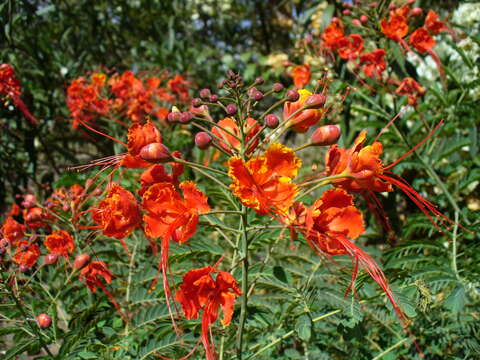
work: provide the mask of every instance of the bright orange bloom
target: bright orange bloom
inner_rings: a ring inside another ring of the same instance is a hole
[[[425,19],[425,27],[427,28],[429,32],[435,35],[447,29],[445,22],[441,21],[438,20],[438,15],[435,11],[431,10],[429,10]]]
[[[333,255],[348,254],[343,244],[349,239],[354,240],[365,231],[362,214],[354,205],[352,196],[342,189],[332,189],[323,193],[322,197],[319,199],[308,209],[306,219],[307,235],[307,239],[311,247],[316,251],[320,250],[328,254]]]
[[[133,194],[121,187],[119,184],[112,183],[105,200],[101,201],[97,208],[92,209],[92,216],[94,221],[98,224],[98,228],[102,229],[103,234],[120,240],[131,234],[141,223],[141,217],[140,208]]]
[[[245,206],[252,208],[259,214],[265,214],[271,212],[285,216],[293,203],[295,197],[298,192],[297,186],[290,181],[297,176],[299,168],[301,167],[301,160],[295,156],[294,152],[289,148],[278,143],[273,143],[267,150],[263,156],[253,157],[245,163],[240,157],[233,157],[228,161],[229,171],[229,175],[233,182],[230,187],[234,195],[238,197]]]
[[[7,212],[7,216],[16,216],[20,215],[21,211],[21,210],[18,204],[14,203],[11,206],[10,210]]]
[[[31,267],[35,265],[37,261],[40,256],[40,250],[38,244],[34,243],[29,245],[28,241],[18,241],[17,246],[13,260],[16,264],[20,265],[24,265],[28,267]]]
[[[417,82],[411,77],[406,77],[408,78],[403,79],[395,91],[396,94],[401,95],[406,95],[408,98],[408,103],[412,106],[418,106],[418,98],[422,97],[425,93],[425,89]]]
[[[212,133],[221,140],[216,139],[222,148],[232,156],[234,152],[239,153],[242,145],[240,140],[241,136],[240,128],[239,127],[234,119],[227,117],[217,122],[218,126],[212,126]],[[245,142],[248,144],[253,137],[259,132],[261,127],[255,119],[249,117],[243,126],[243,130],[245,137]],[[246,153],[247,155],[253,152],[258,145],[259,141],[257,136],[253,143],[249,144]]]
[[[19,223],[10,216],[8,217],[7,217],[1,229],[3,233],[3,237],[7,239],[11,245],[15,245],[17,241],[24,237],[25,229],[25,225],[23,225]]]
[[[436,43],[434,39],[425,28],[421,27],[416,30],[410,35],[409,40],[410,44],[418,51],[421,53],[429,52],[434,47]]]
[[[25,223],[28,228],[34,229],[42,227],[48,227],[48,221],[54,221],[56,217],[46,212],[42,208],[36,207],[31,208],[23,210],[23,216]]]
[[[307,85],[310,81],[311,77],[311,73],[310,66],[307,64],[302,64],[304,65],[299,65],[294,67],[291,72],[291,76],[292,76],[294,82],[294,86],[297,88],[302,88]]]
[[[383,174],[383,165],[380,156],[383,150],[383,145],[379,142],[375,142],[371,145],[363,147],[366,139],[366,131],[362,131],[356,139],[353,145],[350,149],[341,148],[336,144],[331,146],[327,153],[325,158],[326,166],[325,171],[327,176],[343,174],[347,177],[333,181],[335,184],[349,191],[357,192],[366,189],[378,192],[386,192],[393,191],[392,186],[388,183],[382,181],[376,175]]]
[[[140,157],[140,152],[143,147],[152,143],[162,143],[162,137],[160,132],[152,122],[148,122],[144,124],[136,123],[131,126],[128,131],[128,152],[122,160],[120,165],[130,168],[146,168],[153,165]]]
[[[337,23],[330,23],[324,30],[321,37],[324,45],[327,48],[334,50],[338,47],[338,43],[344,36],[344,32],[342,27]]]
[[[81,270],[80,276],[80,280],[84,282],[92,293],[95,293],[98,287],[104,290],[104,285],[102,279],[108,284],[110,284],[112,279],[112,274],[108,268],[107,264],[102,261],[92,261]]]
[[[364,44],[364,39],[360,35],[356,34],[351,34],[351,35],[344,37],[338,41],[337,45],[337,49],[339,56],[343,59],[348,60],[352,60],[357,58],[363,50]]]
[[[342,189],[333,189],[325,192],[307,211],[305,236],[309,244],[315,251],[319,253],[323,252],[333,256],[345,254],[351,257],[354,264],[351,283],[347,291],[347,295],[350,290],[356,291],[354,285],[358,272],[358,265],[362,266],[372,278],[382,288],[401,320],[405,322],[406,318],[402,311],[397,304],[396,300],[381,269],[373,259],[360,248],[350,241],[355,239],[365,231],[362,214],[354,205],[352,196]]]
[[[68,257],[68,254],[73,252],[75,248],[74,240],[71,235],[67,232],[63,230],[58,230],[47,236],[44,242],[46,247],[50,253],[60,255],[58,256]]]
[[[149,187],[154,184],[163,182],[168,183],[172,183],[176,188],[179,184],[179,178],[183,173],[184,169],[184,165],[177,162],[170,163],[171,173],[167,173],[165,166],[162,164],[157,164],[145,170],[141,175],[140,180],[142,188],[138,190],[138,193],[141,197]],[[176,151],[171,154],[175,157],[181,158],[181,152]]]
[[[367,77],[376,77],[380,78],[383,72],[386,68],[385,57],[386,53],[384,49],[377,49],[371,52],[362,54],[360,57],[360,62],[363,71]]]
[[[320,109],[307,109],[298,113],[290,119],[290,123],[294,131],[299,133],[303,133],[307,131],[312,126],[318,123],[321,119],[324,114],[324,110]],[[300,96],[298,100],[294,102],[285,101],[283,112],[284,119],[286,119],[294,113],[304,106],[305,101],[313,94],[305,89],[301,89],[297,92],[299,92]]]
[[[187,100],[189,96],[188,91],[188,87],[189,83],[188,82],[182,75],[178,74],[176,74],[174,78],[168,81],[168,86],[172,92],[176,93],[181,101],[185,101]]]
[[[409,28],[407,21],[405,17],[401,15],[394,15],[390,17],[388,23],[385,19],[381,20],[381,29],[384,35],[395,41],[398,41],[407,35]]]
[[[180,302],[186,319],[198,319],[199,311],[203,309],[201,339],[204,346],[207,360],[215,360],[215,347],[209,336],[210,325],[216,321],[218,317],[218,311],[221,306],[224,316],[221,324],[226,326],[230,324],[232,318],[235,298],[242,294],[235,279],[230,273],[217,270],[213,267],[209,266],[204,268],[194,269],[188,272],[184,277],[180,289],[176,294],[176,300]],[[216,273],[215,281],[211,276]]]

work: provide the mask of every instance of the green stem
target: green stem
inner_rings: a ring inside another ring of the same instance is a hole
[[[377,360],[381,358],[395,349],[400,346],[404,343],[410,339],[408,338],[404,338],[384,351],[379,354],[372,359],[373,360]]]
[[[457,262],[457,241],[458,223],[458,219],[459,215],[458,211],[455,211],[455,224],[453,229],[452,240],[452,269],[457,279],[460,280],[460,276],[458,271]]]
[[[242,293],[240,301],[241,301],[241,309],[238,332],[237,339],[237,359],[240,360],[242,359],[243,351],[243,334],[246,320],[247,312],[248,290],[248,269],[249,265],[248,260],[248,240],[247,229],[248,225],[247,212],[247,207],[242,205],[241,227],[242,231],[241,240],[241,250],[243,259],[242,262]]]
[[[191,162],[175,157],[174,156],[173,161],[193,168],[194,168],[206,170],[221,175],[228,176],[228,174],[222,171],[206,166],[196,163]]]

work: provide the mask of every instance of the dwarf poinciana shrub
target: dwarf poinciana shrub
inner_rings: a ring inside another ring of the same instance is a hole
[[[326,27],[316,42],[304,42],[331,64],[330,73],[305,63],[291,68],[295,88],[266,82],[260,76],[250,83],[231,69],[217,87],[199,91],[190,106],[187,85],[183,78],[137,76],[130,71],[109,77],[100,73],[74,80],[67,89],[67,103],[75,128],[103,136],[122,150],[86,164],[71,164],[89,177],[85,183],[56,188],[45,200],[30,194],[20,194],[3,221],[1,245],[2,290],[13,311],[4,317],[16,329],[6,328],[5,333],[14,334],[6,358],[13,358],[24,351],[47,358],[179,358],[236,359],[309,357],[314,338],[334,339],[359,325],[364,312],[376,317],[371,307],[381,308],[386,318],[376,320],[399,339],[379,357],[406,343],[403,354],[412,357],[423,355],[422,333],[414,329],[415,315],[403,289],[391,286],[398,274],[382,269],[372,246],[365,246],[368,225],[379,227],[392,243],[398,241],[388,213],[393,192],[399,192],[437,234],[466,230],[457,217],[452,221],[428,198],[395,170],[424,146],[433,147],[445,121],[438,119],[424,128],[417,141],[399,154],[384,146],[384,138],[393,128],[402,135],[396,125],[405,110],[386,119],[377,130],[362,130],[347,139],[338,120],[359,89],[384,91],[391,96],[407,96],[408,104],[417,108],[426,90],[410,77],[401,80],[388,65],[388,52],[370,40],[368,53],[364,47],[366,35],[352,32],[339,17]],[[383,39],[412,52],[404,38],[409,34],[409,19],[420,14],[406,3],[399,7],[370,6],[376,10]],[[421,53],[433,51],[430,37],[448,28],[429,11],[423,25],[409,35],[409,43]],[[338,86],[334,69],[336,61],[347,62],[357,88]],[[361,17],[350,26],[366,26],[369,20]],[[428,298],[429,292],[423,284],[412,284],[417,288]],[[360,8],[350,7],[342,15],[354,16]],[[186,146],[177,136],[189,134]],[[342,352],[333,345],[328,355]],[[292,134],[303,142],[290,142]],[[377,352],[380,345],[369,338]],[[370,214],[377,224],[367,223]]]

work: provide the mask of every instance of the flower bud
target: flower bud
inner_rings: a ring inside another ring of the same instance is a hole
[[[422,8],[416,7],[417,8],[413,8],[411,12],[412,15],[414,16],[418,16],[422,14],[423,10]]]
[[[217,83],[217,88],[221,89],[222,88],[224,87],[225,81],[223,80]]]
[[[194,98],[193,100],[192,98],[191,104],[193,107],[197,107],[201,105],[201,101],[202,102],[200,98]]]
[[[279,83],[274,83],[272,88],[275,93],[277,93],[283,90],[284,88],[283,84]]]
[[[389,4],[388,8],[389,10],[393,10],[397,7],[396,6],[393,2]]]
[[[378,6],[378,2],[376,1],[372,2],[368,5],[368,6],[373,8]]]
[[[10,244],[9,243],[8,239],[4,238],[3,237],[0,241],[0,246],[2,247],[6,247]]]
[[[265,126],[272,129],[276,128],[279,124],[279,118],[274,114],[268,114],[265,118]]]
[[[251,87],[251,88],[247,90],[247,93],[249,97],[253,99],[253,96],[254,92],[258,91],[257,90],[257,88],[255,87]]]
[[[355,26],[362,26],[362,24],[360,20],[358,19],[353,19],[352,21],[352,25]]]
[[[294,102],[298,100],[300,96],[300,95],[297,90],[289,90],[288,92],[287,90],[286,96],[288,100]]]
[[[326,125],[320,127],[315,130],[311,137],[311,144],[315,146],[328,146],[336,143],[340,137],[341,133],[340,127],[336,125]]]
[[[51,326],[52,320],[50,316],[44,313],[42,313],[36,317],[36,321],[38,325],[40,328],[45,329],[49,328]]]
[[[28,271],[29,269],[29,267],[23,264],[22,263],[19,267],[19,271],[22,273],[24,273]]]
[[[180,123],[184,124],[188,124],[192,119],[193,115],[189,112],[184,112],[180,113]]]
[[[257,101],[259,101],[263,99],[263,94],[262,92],[257,90],[253,94],[253,98]]]
[[[236,105],[232,104],[228,104],[226,107],[227,114],[230,115],[235,115],[237,113],[237,109]]]
[[[212,94],[209,99],[210,102],[215,103],[218,101],[218,95],[214,94]]]
[[[337,17],[332,17],[331,22],[334,23],[339,23],[340,19]]]
[[[255,79],[255,83],[260,85],[261,84],[265,83],[264,82],[264,79],[262,77],[258,77]]]
[[[175,112],[170,112],[167,116],[167,120],[171,123],[179,122],[181,117],[181,113],[177,111],[173,111]]]
[[[368,21],[368,17],[366,15],[362,15],[360,18],[360,22],[363,24],[366,24]]]
[[[62,207],[62,210],[65,212],[67,212],[69,209],[70,208],[68,204],[64,204]]]
[[[56,254],[50,253],[52,254],[49,254],[45,257],[44,262],[47,265],[54,264],[56,263],[58,259],[58,255]]]
[[[342,14],[346,16],[349,16],[351,14],[351,10],[347,9],[346,9],[342,11]]]
[[[306,99],[304,105],[306,108],[313,109],[317,109],[321,108],[325,105],[326,101],[326,96],[322,94],[313,94]]]
[[[97,196],[102,194],[103,192],[104,191],[100,188],[97,188],[91,193],[95,196]]]
[[[201,90],[199,94],[200,98],[204,100],[208,100],[211,95],[211,93],[209,89],[207,88],[205,88]]]
[[[142,159],[149,162],[156,163],[164,163],[172,160],[172,157],[168,148],[164,144],[160,143],[152,143],[145,146],[141,149],[139,154]]]
[[[86,266],[87,264],[90,260],[90,256],[87,254],[80,254],[75,258],[74,265],[74,269],[79,270]]]
[[[204,150],[208,148],[211,144],[212,140],[211,136],[207,133],[205,132],[200,132],[195,135],[195,143],[196,145],[199,149]]]
[[[36,198],[35,195],[31,194],[28,194],[24,196],[24,199],[21,204],[22,206],[23,207],[27,209],[30,208],[34,207],[36,202]]]

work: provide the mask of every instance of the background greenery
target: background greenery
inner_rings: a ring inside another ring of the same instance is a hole
[[[291,83],[290,77],[268,65],[272,54],[292,51],[297,41],[318,26],[324,26],[341,3],[332,1],[321,14],[320,25],[314,22],[321,1],[300,0],[242,1],[213,0],[207,1],[99,0],[31,1],[3,1],[0,5],[3,29],[0,33],[0,60],[13,65],[23,86],[25,102],[40,121],[40,127],[31,130],[17,110],[5,107],[0,110],[0,197],[3,210],[13,201],[13,195],[28,190],[48,195],[48,185],[72,179],[64,168],[78,164],[78,153],[86,140],[72,129],[65,101],[65,88],[71,80],[94,69],[137,70],[159,68],[188,75],[194,89],[213,87],[229,67],[241,71],[247,81],[261,75],[268,81],[281,81],[288,87]],[[479,143],[480,105],[479,55],[480,33],[478,23],[469,19],[472,10],[451,19],[470,43],[462,47],[443,37],[448,46],[438,48],[447,71],[448,90],[442,90],[437,78],[413,60],[406,60],[406,70],[427,88],[427,95],[416,111],[409,111],[396,130],[381,136],[390,162],[423,137],[425,123],[431,125],[445,118],[445,125],[433,141],[400,164],[395,170],[452,219],[457,219],[472,232],[455,228],[440,234],[401,193],[392,193],[384,200],[398,238],[395,247],[387,244],[382,229],[372,220],[364,242],[381,262],[407,313],[413,319],[411,330],[428,359],[480,359],[480,257],[479,253],[480,169]],[[304,244],[292,252],[287,240],[278,243],[279,233],[270,233],[255,239],[250,248],[262,259],[267,254],[276,261],[258,269],[258,286],[263,294],[252,296],[246,338],[251,358],[272,359],[410,359],[418,356],[406,343],[411,343],[374,285],[365,277],[360,278],[362,303],[342,296],[350,277],[348,259],[318,262]],[[124,267],[120,250],[106,246],[100,253],[111,258],[114,273],[125,282],[115,291],[129,294],[128,306],[137,311],[131,328],[125,333],[121,319],[113,317],[108,302],[88,294],[82,284],[72,285],[61,294],[62,303],[48,307],[57,313],[66,312],[69,319],[47,334],[61,343],[61,359],[147,359],[157,352],[174,356],[180,354],[178,340],[173,336],[162,294],[147,293],[148,284],[155,274],[155,264],[145,251],[140,252],[136,269]],[[373,98],[361,90],[347,98],[344,111],[338,118],[344,132],[343,143],[348,145],[360,129],[367,128],[375,135],[402,105],[385,102],[385,93]],[[174,249],[172,263],[191,268],[191,253],[206,263],[223,252],[216,239],[208,238],[207,226],[198,236],[193,249]],[[12,359],[27,350],[32,355],[39,353],[39,345],[28,338],[20,327],[2,323],[0,330],[0,345]],[[467,1],[417,1],[416,6],[435,9],[444,17]],[[31,310],[44,309],[47,296],[43,288],[31,289]],[[92,143],[94,157],[112,154],[112,143],[98,140]],[[337,64],[338,88],[355,81]],[[213,202],[226,201],[224,194],[217,193],[206,181],[203,185]],[[41,273],[41,280],[54,288],[57,274],[54,270]],[[13,319],[17,314],[5,296],[1,311]],[[235,328],[215,328],[229,340]],[[313,154],[309,162],[321,161],[321,154]],[[77,303],[83,304],[72,313],[67,310]],[[292,144],[302,139],[288,137]],[[128,245],[136,246],[133,237]]]

